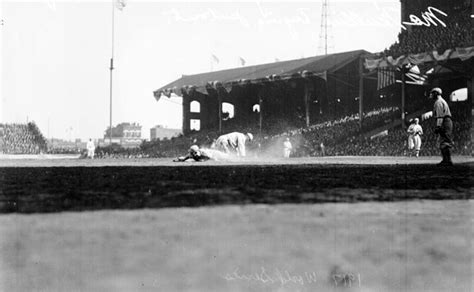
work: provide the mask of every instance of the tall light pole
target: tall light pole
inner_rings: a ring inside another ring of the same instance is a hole
[[[324,50],[324,55],[328,55],[328,42],[331,41],[332,37],[332,32],[331,26],[328,22],[328,17],[330,17],[329,4],[329,0],[323,0],[322,6],[320,32],[319,39],[318,54],[320,50]],[[328,32],[328,29],[331,29],[331,31]]]
[[[109,88],[110,95],[110,99],[109,106],[110,104],[109,129],[109,143],[111,146],[112,142],[112,99],[113,93],[112,95],[113,89],[113,72],[114,66],[113,68],[114,47],[114,34],[115,14],[115,1],[117,0],[112,0],[112,6],[111,4],[112,10],[112,44],[111,48],[110,71],[110,90]]]

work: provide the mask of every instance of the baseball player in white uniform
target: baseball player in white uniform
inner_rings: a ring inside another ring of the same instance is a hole
[[[230,161],[231,157],[227,154],[214,149],[208,149],[200,148],[196,145],[192,145],[188,151],[188,154],[185,156],[180,156],[173,160],[175,162],[184,162],[190,159],[193,159],[194,161],[201,162],[209,160],[222,161]]]
[[[291,153],[292,147],[292,145],[289,138],[287,137],[283,144],[284,148],[284,156],[285,158],[289,158]]]
[[[93,159],[94,159],[95,151],[95,146],[93,141],[91,140],[93,139],[89,139],[89,141],[88,141],[86,146],[87,150],[87,157]]]
[[[419,125],[419,119],[415,117],[414,123],[412,123],[409,127],[407,131],[409,135],[408,140],[408,148],[410,151],[414,151],[416,157],[420,156],[419,155],[420,150],[421,146],[421,135],[423,135],[423,131],[421,125]]]
[[[247,141],[252,141],[254,136],[250,133],[245,134],[238,132],[233,132],[228,134],[220,135],[215,142],[215,147],[222,150],[226,153],[230,153],[231,150],[236,152],[238,156],[245,157],[246,153],[245,145]]]

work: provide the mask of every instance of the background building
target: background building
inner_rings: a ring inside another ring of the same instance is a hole
[[[141,132],[142,127],[137,123],[119,123],[116,127],[112,127],[112,144],[118,144],[124,147],[138,147],[142,143]],[[110,128],[107,128],[104,135],[104,139],[99,139],[99,146],[105,146],[110,144],[109,134],[110,132]]]
[[[160,139],[175,137],[181,134],[182,130],[181,129],[177,129],[165,128],[164,126],[160,125],[156,125],[156,126],[150,129],[150,139],[151,141],[155,140]]]

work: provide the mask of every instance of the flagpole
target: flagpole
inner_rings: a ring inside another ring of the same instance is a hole
[[[111,146],[112,144],[112,99],[113,93],[112,95],[113,83],[113,74],[112,74],[114,67],[113,67],[114,47],[114,30],[115,16],[114,18],[115,12],[115,8],[114,6],[115,0],[112,0],[112,29],[112,44],[111,49],[110,70],[110,90],[109,88],[110,96],[110,103],[109,130],[109,142]]]

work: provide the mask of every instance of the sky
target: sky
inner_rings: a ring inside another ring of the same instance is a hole
[[[309,57],[324,54],[321,37],[322,0],[306,1],[150,1],[128,0],[122,11],[114,7],[115,1],[93,1],[39,0],[32,2],[3,0],[0,5],[0,123],[24,123],[34,120],[46,138],[76,139],[103,138],[105,130],[109,126],[110,104],[110,59],[112,55],[112,35],[114,63],[112,82],[112,122],[114,126],[121,122],[139,123],[142,127],[142,138],[149,139],[149,129],[157,124],[170,128],[181,128],[182,120],[181,97],[162,98],[157,102],[153,96],[153,91],[185,75],[221,70],[242,66],[240,58],[245,59],[245,66]],[[361,49],[371,52],[380,52],[395,42],[400,31],[400,0],[328,0],[328,54]],[[112,18],[114,14],[114,30],[112,34]]]

